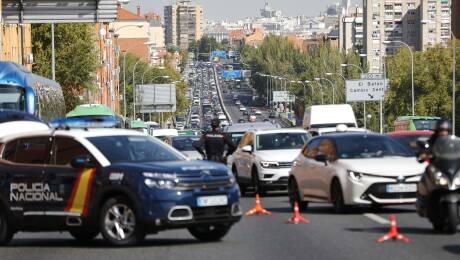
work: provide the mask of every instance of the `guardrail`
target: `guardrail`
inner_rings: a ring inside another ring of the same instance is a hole
[[[230,125],[234,124],[233,123],[232,119],[226,108],[224,103],[223,100],[220,88],[219,80],[218,79],[217,72],[214,66],[213,65],[214,78],[216,83],[216,87],[219,99],[220,104],[224,113],[226,116],[228,120]]]

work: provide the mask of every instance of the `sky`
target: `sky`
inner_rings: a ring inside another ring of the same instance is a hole
[[[293,16],[300,15],[315,16],[324,11],[328,5],[336,3],[342,0],[194,0],[198,3],[203,6],[204,19],[213,20],[222,20],[234,21],[248,17],[259,16],[261,7],[262,9],[265,2],[269,2],[273,9],[281,10],[284,16]],[[163,17],[163,6],[172,4],[176,0],[130,0],[130,3],[125,7],[129,10],[135,12],[137,5],[140,5],[142,14],[148,11],[153,11]],[[351,0],[352,5],[359,3],[361,6],[363,0]]]

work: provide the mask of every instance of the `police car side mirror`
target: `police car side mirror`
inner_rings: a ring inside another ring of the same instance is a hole
[[[315,159],[316,161],[325,163],[327,166],[327,156],[323,154],[320,154],[316,156]]]
[[[77,156],[73,158],[71,162],[71,166],[74,168],[89,168],[96,167],[96,163],[93,162],[95,161],[92,161],[91,157],[87,155],[83,155],[81,156]]]
[[[244,146],[243,145],[242,150],[243,152],[252,153],[253,151],[252,150],[252,146],[248,145]]]

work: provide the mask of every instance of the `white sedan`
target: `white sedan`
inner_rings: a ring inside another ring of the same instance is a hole
[[[424,171],[424,165],[417,162],[408,150],[392,139],[384,135],[363,133],[343,133],[326,135],[312,139],[303,149],[301,153],[296,159],[291,169],[288,186],[288,191],[291,204],[298,200],[300,208],[305,209],[309,202],[317,202],[332,203],[336,212],[344,212],[351,205],[375,205],[412,204],[416,202],[417,183],[419,182]]]
[[[240,106],[239,109],[239,111],[246,111],[246,108],[244,106]]]
[[[262,112],[260,110],[256,110],[255,113],[255,115],[262,115]]]

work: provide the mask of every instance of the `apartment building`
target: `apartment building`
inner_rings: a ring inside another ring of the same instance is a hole
[[[452,30],[454,34],[457,39],[460,39],[460,1],[456,0],[454,0],[453,2],[452,0],[451,18]]]
[[[423,51],[427,48],[432,47],[439,44],[446,46],[451,38],[451,0],[422,0],[421,5],[421,39]]]
[[[346,15],[341,17],[341,23],[339,26],[339,45],[341,50],[347,53],[350,51],[354,51],[359,53],[363,53],[364,42],[364,38],[363,9],[355,6],[351,12],[347,12]]]
[[[420,50],[422,47],[420,30],[421,6],[421,0],[363,0],[364,18],[364,46],[367,62],[371,73],[377,73],[381,72],[382,64],[382,57],[388,54],[392,54],[401,46],[400,42],[404,42],[416,50]]]
[[[364,44],[370,71],[375,73],[381,72],[382,64],[382,57],[388,55],[392,54],[404,43],[410,46],[414,50],[422,50],[440,44],[447,44],[451,37],[451,19],[454,19],[451,13],[451,0],[364,0]],[[455,0],[458,6],[459,0]]]
[[[203,10],[201,6],[196,4],[189,0],[181,0],[174,4],[164,7],[165,38],[165,45],[169,44],[177,46],[183,49],[187,49],[190,43],[196,42],[197,40],[201,39],[203,32]]]
[[[16,25],[18,24],[4,24],[2,17],[2,0],[0,0],[0,60],[5,61],[11,61],[25,66],[30,70],[33,62],[32,47],[31,24]]]

